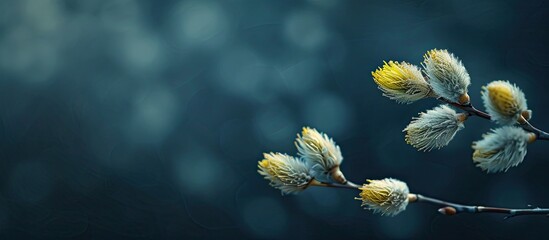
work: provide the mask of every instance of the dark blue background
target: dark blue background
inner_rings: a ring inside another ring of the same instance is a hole
[[[414,204],[396,218],[383,217],[361,209],[353,190],[309,189],[298,196],[282,196],[255,172],[263,151],[297,152],[292,142],[302,126],[311,126],[328,133],[341,146],[345,160],[342,167],[348,179],[358,182],[392,176],[407,182],[412,191],[457,202],[521,208],[528,204],[549,208],[547,142],[531,143],[525,162],[503,174],[486,174],[472,164],[470,144],[495,125],[473,117],[447,148],[424,154],[405,144],[402,130],[414,115],[437,105],[433,99],[401,106],[381,96],[369,74],[385,60],[405,60],[419,65],[425,52],[433,48],[448,49],[462,59],[471,76],[470,93],[473,103],[480,107],[480,87],[493,80],[507,79],[518,84],[526,93],[535,125],[548,129],[549,46],[549,5],[542,0],[518,1],[337,1],[333,0],[271,1],[176,1],[114,0],[73,1],[49,0],[1,0],[0,5],[0,232],[2,239],[50,238],[109,239],[232,239],[255,238],[325,239],[379,238],[422,239],[490,239],[545,238],[549,233],[549,218],[526,216],[503,220],[501,215],[460,215],[452,217],[440,216],[432,205]]]

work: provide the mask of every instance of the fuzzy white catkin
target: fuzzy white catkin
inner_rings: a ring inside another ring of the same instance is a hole
[[[527,152],[527,144],[533,133],[529,133],[519,127],[509,126],[505,126],[491,131],[491,132],[484,135],[482,140],[473,143],[473,148],[475,151],[473,154],[473,160],[476,164],[479,167],[486,172],[491,173],[506,171],[510,168],[519,165],[523,160]]]
[[[416,66],[406,62],[400,62],[390,61],[387,63],[385,61],[383,66],[372,73],[373,78],[379,89],[383,91],[383,95],[399,103],[404,103],[408,104],[427,97],[431,91],[429,84],[424,78],[420,69]]]
[[[499,81],[494,81],[483,87],[483,90],[481,94],[484,105],[487,111],[491,116],[494,121],[501,125],[511,125],[516,123],[523,111],[529,111],[528,113],[531,117],[531,111],[527,110],[527,102],[524,94],[521,89],[514,84],[512,84],[507,81],[497,80]]]
[[[405,138],[406,142],[421,151],[429,151],[433,149],[438,149],[447,145],[454,137],[458,131],[464,128],[463,121],[466,117],[458,113],[447,105],[442,105],[435,108],[419,114],[419,117],[414,118],[408,126],[403,130],[406,134]]]
[[[394,216],[405,210],[409,201],[408,199],[409,189],[406,183],[392,178],[386,178],[381,180],[368,180],[368,183],[359,188],[362,192],[360,194],[360,198],[354,198],[358,200],[362,200],[361,206],[366,206],[366,209],[372,210],[375,213],[388,216]]]
[[[270,185],[275,188],[281,190],[282,194],[286,194],[297,193],[305,189],[313,178],[309,173],[309,170],[305,163],[298,159],[287,154],[275,153],[264,153],[264,159],[258,163],[258,173],[263,176],[265,179],[270,181]]]
[[[335,142],[325,134],[319,132],[315,129],[307,127],[304,127],[300,136],[299,133],[295,143],[298,150],[298,154],[302,157],[309,168],[312,175],[318,180],[324,182],[329,182],[333,181],[330,175],[330,171],[342,163],[343,159],[339,146],[337,146]]]
[[[428,76],[428,80],[434,92],[439,96],[455,102],[459,102],[461,96],[467,93],[467,89],[470,84],[470,77],[467,71],[461,61],[451,53],[446,50],[439,50],[435,49],[427,52],[424,57],[423,65],[425,74]]]

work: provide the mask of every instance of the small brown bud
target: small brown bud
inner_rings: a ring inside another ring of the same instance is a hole
[[[451,207],[446,207],[438,209],[438,212],[442,214],[452,216],[450,215],[455,215],[457,212],[455,208]]]
[[[536,134],[532,133],[527,134],[529,135],[528,139],[528,143],[530,143],[534,142],[537,138]]]
[[[411,202],[416,202],[418,199],[417,195],[415,194],[408,194],[408,201]]]
[[[464,122],[468,119],[469,115],[465,113],[460,113],[458,116],[458,121],[460,122]]]
[[[524,119],[529,120],[531,119],[531,112],[530,110],[526,110],[524,111],[523,112],[522,110],[521,115]]]
[[[464,94],[460,96],[458,100],[459,102],[459,104],[464,105],[469,104],[470,102],[470,98],[468,94],[466,93],[464,93]]]
[[[344,175],[341,171],[339,166],[335,166],[330,172],[331,178],[335,181],[339,183],[343,184],[347,183],[347,181]]]
[[[525,117],[521,115],[522,116],[519,116],[518,120],[517,120],[519,124],[526,124],[528,122],[526,118]]]

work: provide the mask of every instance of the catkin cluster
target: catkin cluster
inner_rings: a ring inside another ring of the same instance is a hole
[[[447,103],[421,113],[404,129],[406,142],[421,151],[428,151],[445,147],[464,126],[464,122],[472,115],[490,119],[501,126],[483,135],[483,139],[472,143],[474,151],[472,157],[477,166],[489,173],[505,171],[521,163],[527,152],[527,144],[537,139],[548,140],[549,134],[533,127],[528,121],[532,115],[532,111],[528,109],[524,93],[515,85],[501,80],[491,82],[482,88],[482,99],[487,113],[481,112],[471,105],[468,90],[470,83],[470,76],[461,61],[446,50],[433,49],[425,54],[422,68],[405,62],[389,61],[372,73],[374,81],[385,96],[399,103],[411,103],[424,98],[435,98]],[[340,168],[343,158],[340,148],[328,135],[313,128],[304,127],[301,134],[297,134],[295,142],[298,152],[297,157],[281,153],[264,153],[263,160],[258,162],[258,173],[283,194],[296,194],[312,186],[359,189],[361,193],[354,199],[362,201],[361,207],[386,216],[394,216],[404,211],[410,202],[426,202],[442,207],[437,211],[446,215],[453,215],[460,212],[477,213],[483,212],[506,213],[510,216],[525,215],[539,215],[549,213],[549,209],[516,209],[461,205],[419,195],[410,192],[406,183],[392,178],[377,180],[369,180],[361,186],[348,182]]]
[[[278,153],[264,153],[264,159],[258,162],[258,173],[270,182],[271,186],[279,190],[284,194],[296,194],[306,189],[310,186],[322,186],[328,184],[346,184],[347,181],[340,169],[340,165],[343,159],[339,146],[327,135],[309,127],[304,127],[300,136],[299,133],[295,142],[298,152],[298,157],[293,157],[286,154]],[[370,180],[358,189],[361,191],[357,200],[361,200],[364,207],[382,215],[393,216],[403,211],[408,204],[409,189],[406,183],[392,178],[388,178],[380,180]]]
[[[399,103],[411,103],[421,99],[432,97],[440,99],[452,104],[448,105],[441,105],[425,112],[419,113],[419,117],[414,117],[408,126],[404,129],[406,142],[421,151],[430,151],[434,149],[439,149],[449,144],[459,130],[464,129],[464,123],[471,114],[467,112],[457,112],[451,105],[471,106],[468,90],[471,81],[468,72],[460,60],[447,50],[439,50],[435,49],[429,51],[425,54],[422,69],[409,63],[392,61],[384,62],[383,66],[372,72],[373,79],[385,96]],[[501,126],[484,135],[482,140],[477,141],[472,144],[474,151],[472,159],[476,165],[488,173],[506,171],[522,162],[527,152],[527,143],[536,140],[536,134],[524,130],[516,124],[524,123],[531,118],[532,112],[527,107],[525,95],[517,86],[506,81],[498,80],[490,83],[482,88],[482,99],[487,112],[491,115],[491,120]]]

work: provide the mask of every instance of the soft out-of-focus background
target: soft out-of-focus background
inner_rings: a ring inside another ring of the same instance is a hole
[[[292,142],[302,126],[308,125],[330,134],[341,147],[345,158],[342,168],[351,181],[392,177],[406,181],[413,191],[459,202],[514,207],[538,206],[549,207],[547,142],[532,143],[524,163],[504,174],[486,174],[472,164],[470,144],[495,125],[473,117],[448,147],[425,154],[405,144],[401,131],[417,113],[438,105],[433,101],[421,101],[411,105],[399,105],[382,96],[369,75],[384,60],[404,60],[419,64],[425,51],[434,48],[447,48],[462,59],[471,76],[470,96],[480,108],[480,86],[497,79],[508,79],[518,84],[526,93],[534,114],[533,123],[548,129],[549,49],[549,5],[542,0],[526,1],[347,1],[323,0],[277,1],[206,1],[98,0],[90,1],[34,0],[1,0],[0,9],[0,235],[4,239],[63,238],[126,239],[196,239],[292,238],[307,239],[405,239],[454,238],[491,239],[541,238],[549,234],[548,218],[531,216],[503,220],[501,215],[462,215],[447,217],[439,215],[432,205],[410,205],[406,211],[393,218],[379,216],[361,209],[352,190],[310,189],[297,196],[282,196],[255,172],[263,151],[297,152]]]

